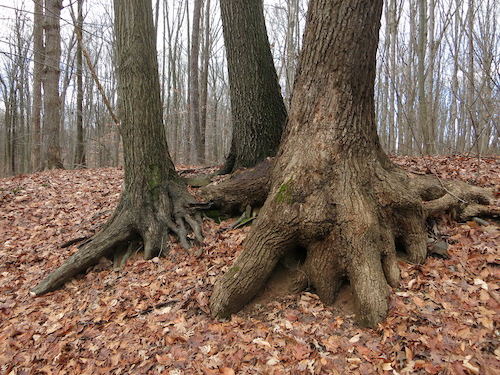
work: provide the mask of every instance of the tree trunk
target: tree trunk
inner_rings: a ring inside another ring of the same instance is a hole
[[[203,63],[203,66],[201,71],[200,90],[200,112],[199,131],[200,135],[199,146],[199,154],[201,157],[202,164],[207,164],[208,154],[207,152],[206,139],[208,100],[208,79],[210,60],[212,51],[211,28],[210,18],[211,14],[210,9],[211,5],[211,1],[207,0],[205,5],[204,32],[204,40],[201,59]]]
[[[193,12],[193,21],[191,39],[190,74],[190,112],[192,141],[191,148],[191,154],[190,156],[193,163],[198,164],[202,161],[200,159],[203,155],[200,154],[201,150],[200,117],[200,104],[199,81],[199,59],[200,43],[199,39],[200,35],[200,22],[201,16],[202,0],[195,0]]]
[[[418,41],[417,53],[418,57],[418,71],[417,75],[418,89],[418,116],[419,126],[422,132],[423,155],[429,155],[432,153],[430,144],[431,140],[427,111],[428,107],[426,91],[426,74],[425,69],[427,42],[427,0],[419,0],[418,3],[419,18]]]
[[[145,259],[149,259],[168,252],[169,233],[176,234],[184,248],[190,247],[187,238],[187,227],[193,229],[196,239],[202,241],[199,223],[190,215],[189,206],[193,201],[180,177],[176,173],[168,152],[162,118],[162,112],[151,0],[118,0],[114,2],[115,18],[115,31],[117,43],[118,86],[119,107],[124,153],[124,187],[120,202],[113,216],[103,229],[60,267],[31,291],[38,296],[58,287],[75,274],[85,270],[107,254],[124,252],[142,239]]]
[[[286,120],[286,110],[281,94],[268,40],[264,17],[262,0],[220,0],[224,39],[227,53],[233,127],[233,134],[230,151],[220,174],[229,173],[241,167],[252,167],[269,156],[274,156],[279,145],[284,124]]]
[[[86,160],[84,140],[83,117],[83,53],[82,49],[83,25],[83,0],[78,0],[77,9],[78,7],[77,24],[76,26],[78,35],[76,63],[77,93],[77,112],[76,125],[77,131],[75,157],[74,163],[77,168],[84,168],[86,165]]]
[[[400,277],[396,257],[396,246],[403,248],[411,262],[422,263],[426,256],[425,216],[420,197],[411,189],[407,175],[390,161],[381,148],[375,125],[374,102],[375,69],[382,0],[311,0],[309,9],[302,53],[300,59],[286,136],[281,146],[272,172],[270,193],[251,232],[246,240],[242,254],[216,285],[211,300],[211,311],[214,316],[225,317],[241,309],[261,289],[280,259],[297,253],[296,288],[314,287],[322,301],[331,305],[343,281],[348,280],[352,286],[358,309],[357,319],[363,324],[373,326],[387,317],[389,286],[397,287]]]
[[[56,168],[64,168],[61,157],[60,136],[61,110],[61,101],[59,96],[60,60],[61,53],[60,14],[62,7],[62,0],[45,0],[45,21],[44,25],[45,35],[45,49],[46,55],[44,67],[45,71],[43,82],[44,96],[44,136],[47,146],[47,150],[45,154],[44,167],[49,169]]]

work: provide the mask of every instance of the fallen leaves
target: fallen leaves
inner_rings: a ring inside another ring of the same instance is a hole
[[[110,262],[104,260],[60,289],[43,297],[33,298],[28,293],[30,288],[77,250],[77,244],[61,249],[61,245],[75,238],[90,236],[104,224],[117,204],[123,175],[120,169],[107,168],[81,171],[50,171],[0,180],[0,372],[8,374],[33,373],[59,374],[138,373],[193,374],[281,374],[296,373],[319,374],[492,374],[500,367],[499,328],[500,230],[496,224],[480,225],[474,221],[456,224],[445,220],[437,228],[447,240],[450,259],[431,258],[423,265],[400,264],[402,279],[400,287],[391,294],[391,310],[387,320],[377,330],[361,329],[353,324],[352,316],[340,315],[336,310],[324,306],[315,294],[307,292],[275,299],[238,314],[228,321],[217,321],[209,316],[208,305],[214,282],[241,251],[242,243],[250,228],[221,231],[232,223],[204,221],[205,242],[202,257],[195,257],[196,248],[189,255],[174,243],[168,257],[152,261],[130,260],[121,271],[114,271]],[[444,178],[461,178],[487,186],[500,187],[500,165],[496,159],[483,159],[478,167],[476,158],[396,158],[397,162],[416,172],[432,171]]]

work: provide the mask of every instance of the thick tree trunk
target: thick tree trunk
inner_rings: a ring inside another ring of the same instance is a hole
[[[216,285],[211,300],[211,311],[214,316],[225,317],[241,309],[260,290],[279,260],[297,253],[297,289],[312,286],[326,304],[332,303],[341,284],[347,279],[352,286],[358,309],[357,317],[361,323],[373,326],[385,318],[388,311],[389,286],[397,286],[400,278],[396,257],[396,244],[406,252],[408,261],[422,263],[426,256],[425,212],[420,197],[412,187],[408,176],[391,162],[381,149],[374,119],[374,98],[375,60],[383,0],[358,0],[348,1],[314,0],[310,3],[302,53],[292,101],[287,133],[272,170],[270,193],[245,243],[242,254]]]
[[[125,171],[124,186],[120,202],[113,216],[103,229],[60,267],[31,291],[38,296],[59,287],[69,278],[93,265],[103,256],[112,253],[121,253],[142,239],[145,256],[148,259],[168,253],[169,233],[175,234],[185,248],[189,247],[187,236],[187,227],[194,231],[197,240],[202,241],[200,226],[190,214],[189,205],[194,200],[187,191],[186,186],[176,172],[168,153],[162,118],[158,71],[152,12],[151,0],[121,0],[114,3],[117,50],[119,89],[119,109],[125,161]]]
[[[233,136],[230,150],[220,174],[230,173],[241,167],[252,167],[269,156],[274,156],[278,148],[286,118],[286,109],[281,94],[270,48],[265,24],[262,0],[221,0],[221,14],[223,22],[223,33],[227,54],[233,126]]]
[[[41,121],[42,99],[42,82],[44,59],[43,28],[43,6],[41,1],[34,0],[33,44],[33,83],[32,122],[32,151],[33,155],[32,160],[32,167],[35,171],[40,168],[41,160]]]

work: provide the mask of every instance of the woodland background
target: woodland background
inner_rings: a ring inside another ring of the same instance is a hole
[[[376,86],[377,119],[380,137],[387,152],[402,155],[464,154],[487,155],[498,154],[500,83],[500,5],[494,0],[399,1],[387,0],[383,14]],[[112,29],[113,17],[110,3],[102,0],[80,0],[71,4],[64,2],[60,20],[62,41],[61,59],[53,64],[62,71],[59,84],[62,107],[60,125],[54,129],[42,121],[38,128],[34,114],[41,109],[33,100],[33,63],[39,56],[34,50],[34,18],[32,1],[0,1],[1,16],[0,59],[0,177],[39,170],[47,152],[48,139],[57,139],[61,152],[64,168],[119,166],[122,162],[119,133],[92,76],[89,64],[84,61],[78,69],[78,29],[82,32],[82,47],[86,52],[111,107],[115,109],[117,86],[114,68],[115,54]],[[164,119],[171,156],[176,164],[214,165],[222,162],[228,151],[232,132],[228,83],[221,25],[217,0],[204,0],[200,19],[199,38],[193,39],[193,19],[194,1],[153,0],[155,16]],[[265,0],[265,11],[269,37],[285,103],[290,100],[308,1],[300,0]],[[204,136],[204,154],[199,156],[194,144],[190,82],[196,76],[199,83],[200,127]],[[198,48],[199,62],[197,71],[192,71],[190,62],[193,47]],[[82,112],[78,110],[77,80],[82,77]],[[77,2],[82,6],[81,20],[77,16]],[[191,40],[199,40],[195,47]]]

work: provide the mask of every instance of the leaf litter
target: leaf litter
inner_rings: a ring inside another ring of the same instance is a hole
[[[363,329],[354,324],[353,316],[322,304],[315,294],[284,295],[257,302],[225,322],[210,318],[208,304],[214,283],[240,252],[249,227],[226,231],[232,220],[220,223],[204,220],[205,241],[202,256],[196,256],[197,248],[187,253],[174,243],[168,256],[147,261],[133,258],[119,272],[105,259],[58,290],[36,299],[28,291],[78,249],[76,243],[61,249],[69,240],[91,237],[109,218],[119,199],[123,174],[121,168],[103,168],[93,170],[51,171],[0,179],[0,373],[9,374],[357,374],[499,374],[500,348],[499,344],[500,232],[497,221],[488,220],[489,225],[480,225],[475,221],[456,223],[444,214],[436,225],[448,245],[449,258],[431,257],[422,266],[400,262],[402,280],[399,288],[391,290],[389,318],[376,329]],[[496,189],[497,197],[500,185],[500,161],[494,158],[480,159],[458,156],[421,158],[399,157],[394,160],[411,172],[433,173],[443,178],[455,178]]]

